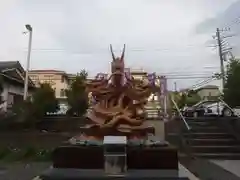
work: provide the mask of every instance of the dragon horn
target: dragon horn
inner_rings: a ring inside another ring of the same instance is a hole
[[[126,47],[124,43],[124,45],[122,53],[121,58],[122,62],[124,59],[125,51],[125,47]]]
[[[115,56],[113,52],[112,45],[110,43],[110,49],[112,56],[113,60],[115,60]]]

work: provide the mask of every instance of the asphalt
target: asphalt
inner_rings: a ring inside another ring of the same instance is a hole
[[[38,175],[43,174],[41,173],[50,167],[51,167],[51,162],[47,162],[41,163],[43,162],[40,162],[36,163],[12,163],[10,164],[0,163],[0,180],[37,180]],[[200,180],[197,178],[190,172],[184,167],[180,164],[179,165],[179,176],[182,177],[189,177],[190,180]]]
[[[225,161],[213,160],[215,161],[197,160],[187,161],[181,159],[180,161],[183,165],[179,164],[179,177],[187,177],[191,180],[228,180],[240,180],[239,173],[240,161]],[[51,167],[51,162],[46,162],[26,163],[22,163],[0,163],[0,180],[35,180],[38,175],[42,174],[42,172]]]
[[[40,174],[45,170],[51,166],[51,162],[47,162],[41,163],[43,162],[39,162],[37,163],[7,163],[9,164],[4,163],[0,163],[0,180],[31,180],[33,179]]]

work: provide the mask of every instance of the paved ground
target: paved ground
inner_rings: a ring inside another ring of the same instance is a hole
[[[3,180],[31,180],[38,175],[43,171],[48,168],[49,168],[51,163],[47,163],[43,162],[45,163],[30,163],[28,164],[18,163],[4,164],[0,163],[0,179]]]
[[[214,163],[228,171],[234,174],[240,178],[240,160],[210,160]]]
[[[46,162],[42,163],[16,163],[6,164],[0,163],[0,180],[32,180],[39,175],[45,170],[51,166],[51,162]],[[212,160],[213,163],[221,167],[234,174],[240,178],[240,161],[238,160]],[[183,166],[184,165],[179,164],[179,176],[182,177],[187,177],[191,180],[201,180],[195,176],[187,169]]]
[[[45,170],[51,166],[51,165],[50,161],[49,163],[33,163],[25,164],[21,163],[5,164],[1,164],[0,162],[0,179],[3,180],[32,180],[40,174]],[[180,164],[179,165],[179,176],[182,177],[189,177],[190,180],[200,180],[197,178],[184,167]]]
[[[187,177],[191,180],[201,180],[198,178],[194,175],[187,169],[183,166],[184,165],[179,164],[179,177]]]

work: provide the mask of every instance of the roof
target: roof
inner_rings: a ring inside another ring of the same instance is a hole
[[[5,70],[3,69],[17,68],[21,67],[23,69],[20,63],[18,62],[20,61],[0,61],[0,71]]]
[[[37,70],[31,70],[28,72],[33,73],[53,73],[56,74],[54,73],[59,74],[66,74],[66,72],[61,70],[46,69],[39,69],[41,70],[35,69]]]
[[[77,75],[75,74],[67,74],[69,80],[70,79],[75,79]]]
[[[19,61],[0,61],[0,73],[2,77],[4,77],[5,80],[9,80],[13,82],[16,82],[23,85],[24,83],[25,75],[25,71],[21,65]],[[29,79],[29,87],[35,87],[34,83],[32,82],[30,78]]]
[[[215,85],[207,85],[196,89],[195,91],[199,91],[203,89],[215,89],[219,90],[219,87]]]
[[[130,68],[130,71],[132,75],[145,75],[148,73],[142,68]]]

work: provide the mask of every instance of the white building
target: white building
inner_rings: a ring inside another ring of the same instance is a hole
[[[25,72],[23,68],[19,62],[17,61],[0,61],[0,69],[1,87],[2,87],[0,92],[1,96],[1,102],[2,106],[1,110],[6,111],[11,109],[14,103],[20,102],[23,101]],[[30,97],[32,93],[35,88],[35,87],[33,83],[30,78],[29,81],[28,94]]]

